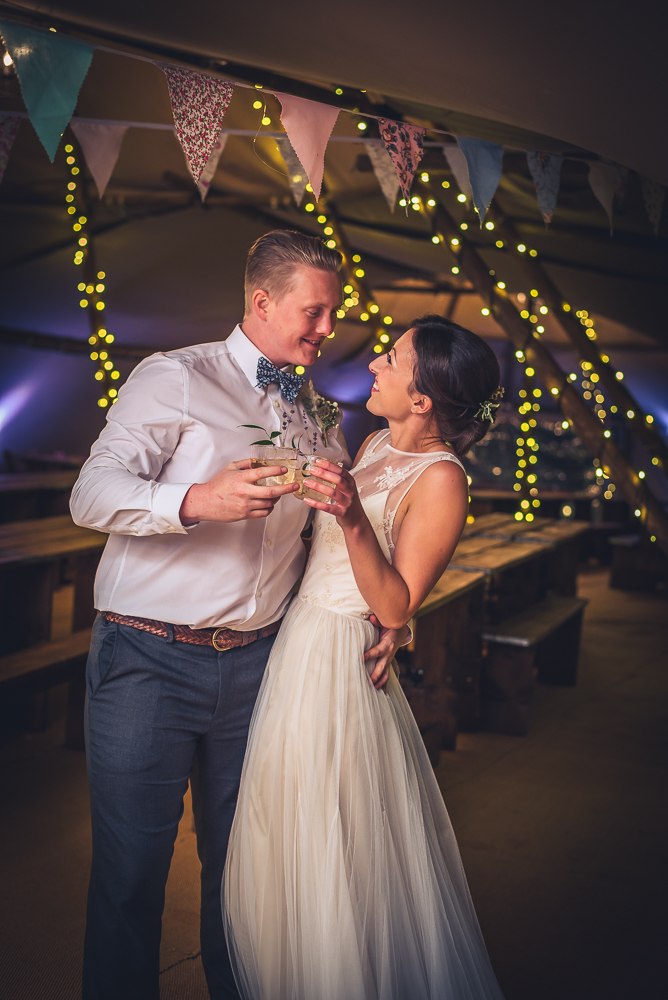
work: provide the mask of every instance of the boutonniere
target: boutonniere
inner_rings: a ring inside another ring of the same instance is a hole
[[[327,399],[316,391],[311,380],[303,385],[299,397],[306,411],[320,431],[324,445],[327,446],[327,439],[328,431],[339,424],[342,415],[337,403]]]

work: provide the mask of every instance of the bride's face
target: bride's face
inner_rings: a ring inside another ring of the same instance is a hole
[[[387,353],[378,357],[369,365],[369,369],[375,377],[370,397],[366,405],[368,410],[377,415],[398,420],[404,419],[413,411],[415,401],[418,396],[413,387],[415,355],[412,344],[413,338],[413,330],[409,330],[397,340],[393,348]]]

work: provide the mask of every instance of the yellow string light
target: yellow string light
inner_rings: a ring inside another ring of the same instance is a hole
[[[103,344],[108,345],[114,342],[114,335],[107,332],[104,320],[105,302],[99,297],[105,290],[104,280],[106,276],[105,271],[98,271],[93,280],[86,282],[78,282],[77,290],[86,294],[79,302],[80,307],[88,310],[92,332],[88,339],[88,344],[93,347]],[[106,388],[106,395],[98,399],[98,406],[106,408],[117,399],[118,390],[110,385],[110,380],[118,381],[120,376],[106,350],[97,351],[93,349],[90,353],[90,359],[97,363],[98,367],[94,374],[94,379]],[[74,233],[84,232],[78,239],[78,247],[75,251],[73,261],[76,266],[82,265],[86,259],[89,252],[86,230],[89,220],[85,214],[79,214],[73,225]],[[76,199],[77,182],[71,179],[67,184],[67,193],[65,197],[68,215],[76,215],[77,209],[73,203]],[[76,165],[76,158],[74,147],[68,143],[65,147],[66,160],[73,178],[79,174],[80,170]]]

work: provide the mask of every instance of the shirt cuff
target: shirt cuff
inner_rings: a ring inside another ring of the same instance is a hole
[[[193,484],[177,484],[155,483],[154,488],[152,506],[152,514],[156,529],[160,533],[187,533],[187,528],[181,522],[179,514],[184,497]]]

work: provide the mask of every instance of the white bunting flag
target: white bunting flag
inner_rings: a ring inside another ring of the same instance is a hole
[[[394,212],[400,182],[393,162],[384,145],[378,142],[365,142],[364,146],[371,162],[373,169],[391,212]]]
[[[70,125],[82,149],[88,167],[97,187],[99,197],[102,198],[119,156],[121,144],[127,130],[127,125],[93,124],[72,121]]]

